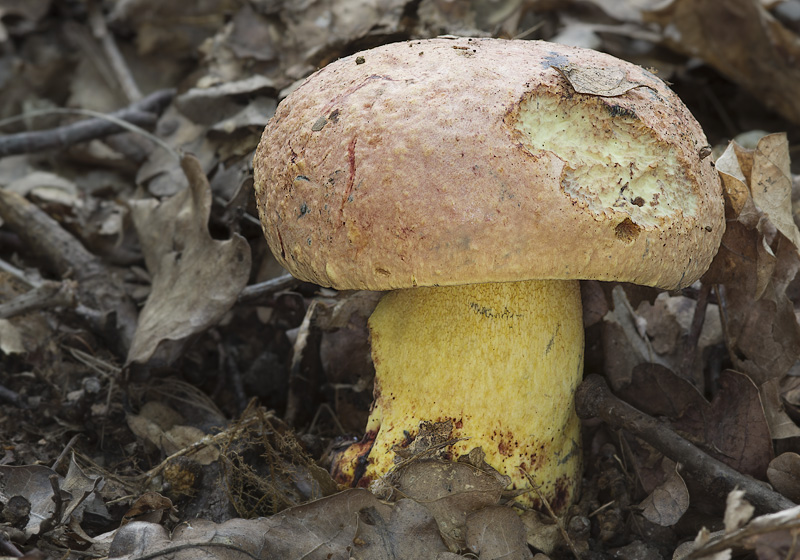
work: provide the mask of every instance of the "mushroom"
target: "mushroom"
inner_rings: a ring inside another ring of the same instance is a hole
[[[387,290],[369,321],[376,376],[373,407],[362,446],[367,466],[349,483],[364,485],[385,475],[425,421],[446,427],[453,459],[481,447],[489,464],[511,478],[511,488],[527,492],[516,498],[524,504],[539,508],[541,497],[562,514],[576,496],[581,471],[580,426],[574,410],[574,393],[583,373],[583,330],[579,279],[615,280],[669,289],[685,287],[699,278],[715,256],[725,225],[720,181],[707,154],[707,141],[697,121],[663,81],[640,67],[594,51],[537,41],[442,38],[386,45],[343,58],[319,70],[283,100],[265,130],[254,159],[255,187],[263,231],[275,256],[296,278],[339,290]],[[338,470],[354,477],[356,457]]]

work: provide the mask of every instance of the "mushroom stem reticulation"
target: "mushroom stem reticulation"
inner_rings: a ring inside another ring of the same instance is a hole
[[[375,435],[364,480],[373,480],[387,472],[393,465],[395,446],[402,449],[417,432],[422,421],[453,423],[449,438],[465,438],[448,448],[454,458],[468,453],[472,448],[481,447],[488,463],[512,479],[511,489],[529,489],[531,480],[556,511],[563,511],[576,493],[581,463],[579,423],[573,407],[573,396],[582,376],[583,354],[583,325],[578,281],[525,281],[397,290],[384,295],[369,321],[376,374],[375,400],[366,433]],[[524,503],[541,506],[537,492],[530,492],[517,498]]]

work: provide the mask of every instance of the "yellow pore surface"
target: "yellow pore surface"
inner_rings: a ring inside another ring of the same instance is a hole
[[[573,394],[582,376],[583,348],[583,329],[578,281],[528,281],[445,287],[429,287],[393,291],[384,296],[370,319],[372,351],[376,369],[376,401],[367,429],[379,431],[368,461],[367,478],[374,479],[386,474],[394,462],[393,446],[406,444],[417,433],[420,421],[453,421],[452,438],[470,438],[451,446],[453,459],[481,446],[489,464],[512,479],[512,488],[530,487],[521,470],[529,473],[556,510],[568,506],[576,490],[580,471],[579,423],[574,411]],[[528,493],[519,500],[537,506],[541,505],[535,493]]]

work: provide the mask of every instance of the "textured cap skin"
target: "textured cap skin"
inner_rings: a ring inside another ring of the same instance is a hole
[[[615,280],[672,289],[688,285],[703,275],[716,252],[725,227],[720,180],[707,154],[707,141],[698,123],[678,98],[660,79],[639,67],[599,52],[537,41],[453,38],[394,43],[338,60],[315,73],[282,102],[264,132],[254,159],[256,196],[264,233],[277,259],[297,278],[333,288],[383,290],[421,286],[545,279],[584,279]]]

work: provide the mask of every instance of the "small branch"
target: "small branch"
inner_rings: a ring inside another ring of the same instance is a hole
[[[288,273],[261,283],[255,284],[245,287],[239,295],[237,301],[238,304],[251,304],[255,303],[263,297],[270,296],[277,292],[285,290],[300,282],[290,274]]]
[[[591,374],[586,377],[576,393],[576,411],[581,418],[599,417],[612,427],[624,429],[648,443],[675,462],[680,463],[702,486],[722,499],[726,499],[728,493],[737,487],[744,491],[748,500],[758,509],[763,512],[776,512],[795,507],[794,503],[778,493],[770,489],[768,485],[743,474],[707,454],[654,418],[643,413],[612,394],[605,380],[599,375]]]
[[[29,408],[25,398],[18,393],[0,384],[0,401],[9,403],[21,409]]]
[[[73,145],[125,131],[123,127],[111,121],[99,118],[91,118],[53,129],[12,134],[0,136],[0,157],[13,155],[34,153],[54,149],[62,149]],[[152,126],[159,115],[171,101],[175,93],[173,89],[164,89],[152,94],[124,109],[111,113],[110,117],[139,126]]]
[[[42,258],[62,277],[70,277],[77,281],[77,312],[89,318],[94,317],[100,321],[92,321],[92,328],[113,343],[117,351],[124,354],[130,346],[137,323],[137,309],[125,290],[121,280],[96,256],[87,250],[78,239],[62,228],[60,224],[30,201],[15,193],[0,188],[0,217],[8,228],[16,232],[29,250]],[[99,312],[95,315],[92,310]]]
[[[711,284],[703,284],[699,291],[690,330],[684,341],[684,347],[683,358],[680,367],[680,371],[689,379],[693,379],[691,372],[697,352],[699,339],[701,335],[709,300],[711,288]]]
[[[33,311],[56,307],[73,307],[76,302],[75,291],[76,287],[74,282],[68,281],[57,282],[53,281],[44,281],[41,285],[20,295],[9,301],[0,304],[0,319],[5,319]]]
[[[88,2],[89,20],[94,37],[100,41],[104,51],[119,84],[121,88],[130,102],[136,102],[142,99],[142,95],[121,53],[118,48],[114,36],[109,32],[100,5],[95,1]]]

